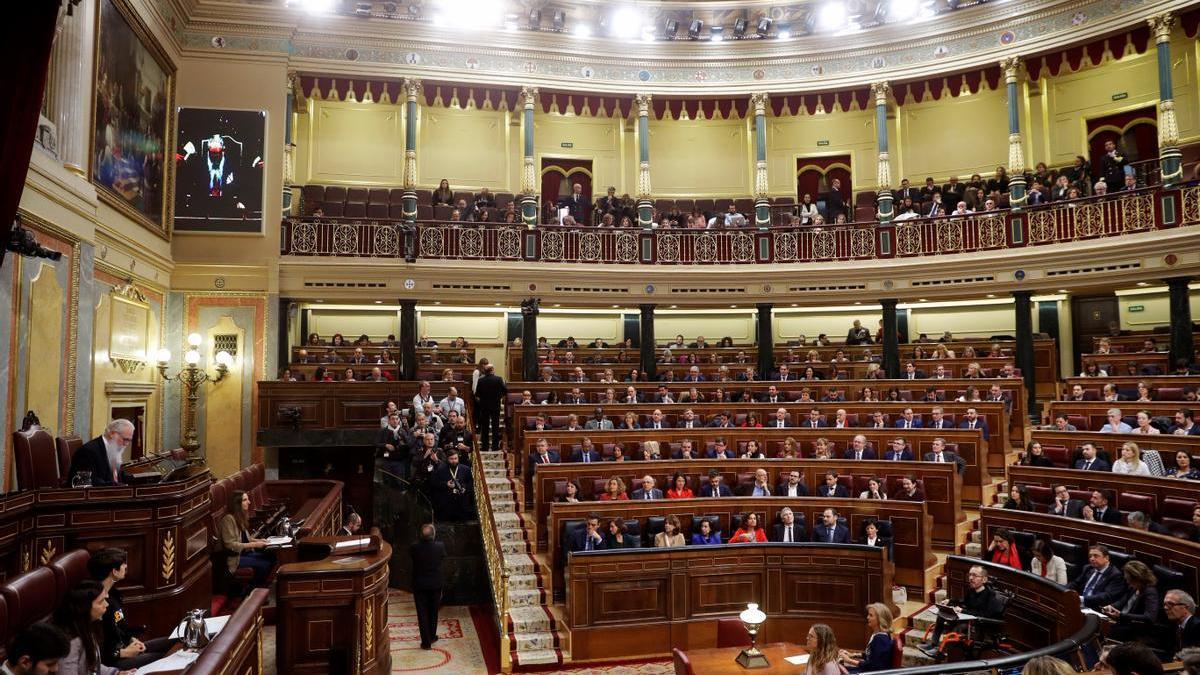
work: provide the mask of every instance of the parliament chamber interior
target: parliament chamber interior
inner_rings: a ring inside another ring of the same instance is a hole
[[[0,460],[0,673],[251,675],[548,673],[614,675],[769,673],[1200,674],[1200,78],[1200,2],[1182,0],[45,0],[20,4],[0,43],[10,104],[0,107],[0,220],[10,230],[0,255]]]

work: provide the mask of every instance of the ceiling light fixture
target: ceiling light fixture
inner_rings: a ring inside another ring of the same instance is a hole
[[[560,10],[556,10],[552,16],[552,26],[555,31],[560,31],[564,30],[566,17],[564,11]]]
[[[724,27],[720,26],[713,26],[709,28],[710,32],[710,40],[714,42],[719,42],[723,39],[724,35]]]
[[[768,36],[773,20],[769,17],[763,17],[757,22],[756,33],[759,37],[766,37]]]
[[[628,8],[622,8],[613,14],[609,24],[609,34],[616,37],[633,39],[637,37],[640,32],[642,24],[642,18],[639,13],[632,9]]]
[[[668,19],[664,26],[664,34],[667,39],[674,39],[677,33],[679,25],[678,21],[673,19]]]
[[[704,25],[703,20],[695,19],[690,24],[688,30],[688,37],[692,39],[698,39]]]
[[[836,0],[827,3],[818,9],[816,29],[827,31],[837,30],[845,26],[848,18],[845,3]]]
[[[541,22],[542,14],[540,9],[531,9],[528,15],[528,25],[531,30],[539,30]]]
[[[646,42],[652,42],[656,38],[654,25],[646,24],[641,28],[641,39]]]
[[[745,18],[738,18],[734,24],[734,38],[740,39],[744,37],[748,26],[748,23]]]

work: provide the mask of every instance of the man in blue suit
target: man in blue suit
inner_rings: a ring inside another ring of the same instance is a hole
[[[594,449],[593,441],[588,437],[583,437],[580,449],[573,453],[572,458],[572,462],[587,463],[594,463],[602,461],[600,453]]]
[[[866,447],[866,437],[862,435],[856,435],[851,442],[851,446],[844,452],[844,459],[861,460],[874,460],[877,456],[874,450]]]
[[[896,428],[907,429],[915,429],[922,428],[923,424],[920,418],[915,416],[912,408],[907,408],[903,411],[901,419],[896,420],[895,426]]]
[[[603,550],[605,547],[605,542],[603,537],[599,531],[599,515],[592,513],[587,516],[585,529],[580,530],[574,534],[568,545],[569,551],[574,552],[598,550]]]
[[[722,476],[715,468],[709,471],[709,478],[708,482],[700,487],[700,497],[731,497],[732,493],[728,487],[722,483]]]
[[[885,454],[885,460],[890,461],[912,461],[914,458],[912,453],[909,449],[904,439],[900,437],[896,437],[891,443],[891,448]]]
[[[1096,609],[1115,603],[1127,594],[1127,586],[1124,576],[1121,571],[1111,564],[1107,547],[1098,544],[1089,547],[1088,556],[1089,565],[1083,568],[1070,587],[1078,592],[1084,606]]]
[[[817,489],[816,496],[825,497],[848,498],[849,494],[847,488],[838,482],[838,475],[836,471],[827,471],[824,477],[824,481]]]
[[[965,417],[959,425],[960,429],[982,429],[984,441],[989,439],[989,431],[986,420],[979,416],[975,408],[969,408],[966,413]]]
[[[1090,442],[1086,442],[1081,445],[1082,458],[1076,461],[1074,468],[1080,470],[1100,471],[1107,472],[1111,470],[1111,465],[1103,459],[1097,457],[1097,450],[1095,445]]]
[[[828,507],[823,513],[821,522],[814,527],[812,542],[817,543],[837,543],[846,544],[850,543],[849,528],[839,523],[836,510]]]
[[[944,429],[949,429],[954,428],[954,424],[952,420],[945,417],[944,414],[944,410],[940,407],[934,407],[931,411],[931,420],[929,426],[925,428]]]
[[[825,421],[821,419],[821,412],[815,408],[810,410],[807,418],[799,425],[803,428],[823,428],[829,426]]]

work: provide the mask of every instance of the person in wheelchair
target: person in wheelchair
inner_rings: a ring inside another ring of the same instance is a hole
[[[934,657],[941,653],[941,638],[948,628],[958,631],[965,631],[972,621],[983,620],[987,623],[994,623],[1001,620],[1007,605],[1007,597],[994,590],[988,583],[987,570],[980,566],[971,566],[968,575],[968,589],[965,598],[947,601],[943,606],[951,608],[956,613],[966,613],[978,618],[964,621],[956,621],[951,625],[946,616],[953,614],[943,611],[939,611],[933,634],[929,640],[919,645],[920,650]]]

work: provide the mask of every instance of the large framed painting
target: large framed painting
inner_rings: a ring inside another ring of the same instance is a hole
[[[173,229],[174,233],[195,232],[220,232],[257,234],[262,233],[266,112],[261,110],[232,110],[182,107],[178,109],[176,141],[172,156],[175,166],[175,195]]]
[[[175,67],[125,0],[98,0],[94,86],[94,113],[90,147],[90,177],[102,200],[164,238],[169,237],[172,203],[169,193],[174,185],[170,178],[172,167],[166,155],[171,142]]]

